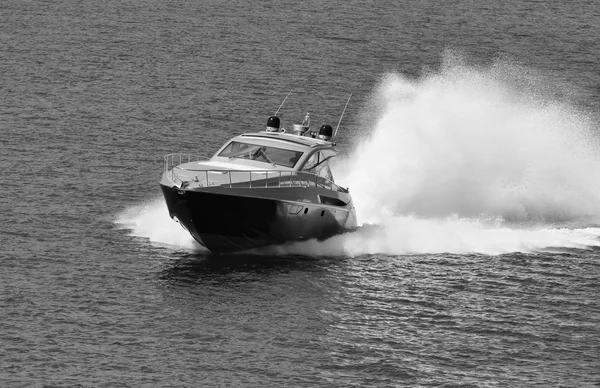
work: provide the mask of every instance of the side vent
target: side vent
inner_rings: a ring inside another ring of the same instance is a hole
[[[320,203],[336,206],[345,206],[348,204],[347,203],[337,198],[330,197],[321,195],[318,195]]]

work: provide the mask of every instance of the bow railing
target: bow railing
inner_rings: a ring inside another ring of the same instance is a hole
[[[329,179],[310,172],[287,170],[220,170],[196,168],[188,166],[183,167],[182,164],[202,160],[202,158],[193,155],[183,154],[170,154],[164,157],[164,172],[166,177],[180,187],[187,188],[217,186],[224,186],[230,188],[270,188],[293,187],[320,187],[334,191],[349,192],[346,188],[341,187]]]

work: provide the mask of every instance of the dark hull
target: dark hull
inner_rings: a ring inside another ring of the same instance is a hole
[[[268,198],[243,195],[238,195],[239,191],[233,195],[217,191],[181,190],[160,184],[171,216],[176,219],[197,241],[211,251],[217,253],[226,253],[279,244],[316,238],[322,240],[345,231],[354,218],[349,219],[349,215],[354,212],[351,199],[342,206],[335,206],[319,203],[311,203],[269,198],[269,194],[276,193],[281,195],[282,189],[264,189],[263,194]]]

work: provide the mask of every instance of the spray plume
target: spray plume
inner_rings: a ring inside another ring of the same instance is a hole
[[[600,216],[600,158],[596,125],[574,106],[554,99],[552,89],[544,86],[545,78],[521,67],[508,64],[496,64],[487,68],[468,67],[458,57],[448,55],[440,72],[426,75],[418,80],[409,80],[397,74],[388,74],[376,90],[366,115],[376,112],[377,118],[368,138],[359,145],[345,168],[344,183],[353,188],[359,218],[365,222],[379,222],[390,216],[410,214],[425,217],[446,217],[451,216],[499,219],[516,222],[559,222],[593,218]]]

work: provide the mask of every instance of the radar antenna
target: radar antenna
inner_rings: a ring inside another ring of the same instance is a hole
[[[275,116],[276,116],[283,105],[291,93],[292,91],[291,89],[286,96],[277,110],[274,115]]]
[[[351,93],[347,101],[343,111],[340,118],[337,126],[333,135],[333,137],[334,139],[336,135],[342,120],[343,116],[348,105],[352,96],[352,93]]]

